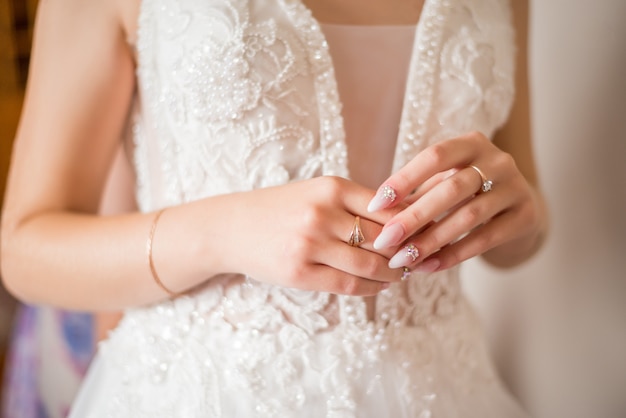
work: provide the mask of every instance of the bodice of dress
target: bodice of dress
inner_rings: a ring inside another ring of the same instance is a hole
[[[348,175],[343,123],[334,70],[327,43],[319,24],[300,0],[143,0],[137,44],[140,108],[136,115],[135,134],[139,205],[144,211],[214,195],[280,184],[317,175]],[[428,144],[472,130],[480,130],[488,136],[506,119],[513,95],[514,48],[509,6],[507,0],[426,0],[415,35],[393,167],[397,170]]]
[[[143,0],[137,39],[139,99],[134,126],[135,156],[139,207],[147,211],[219,194],[255,189],[323,175],[349,176],[341,104],[328,44],[317,21],[299,0],[256,1],[252,0]],[[513,36],[508,2],[499,0],[426,0],[415,34],[393,163],[395,171],[427,145],[474,129],[489,135],[506,119],[513,95]],[[195,298],[223,300],[214,295],[232,295],[244,299],[253,294],[265,310],[275,310],[282,321],[297,322],[295,318],[307,318],[302,327],[312,333],[352,316],[365,320],[362,299],[304,292],[267,286],[248,278],[232,276],[213,279]],[[378,300],[377,320],[419,324],[435,313],[452,309],[444,300],[459,292],[454,269],[390,287]],[[232,314],[241,318],[258,311],[249,300],[227,305],[243,310]]]
[[[403,100],[416,26],[363,26],[328,24],[322,23],[322,29],[329,46],[341,101],[348,155],[348,167],[351,180],[376,190],[390,174],[401,116]]]
[[[220,194],[250,190],[323,175],[349,176],[346,140],[334,67],[328,44],[318,22],[300,0],[142,0],[137,43],[138,65],[138,98],[133,120],[134,157],[138,186],[137,193],[140,210],[148,211]],[[410,367],[427,364],[436,352],[451,352],[442,362],[451,370],[471,363],[471,326],[461,321],[446,327],[464,305],[458,282],[457,268],[431,274],[414,274],[411,279],[394,285],[377,295],[375,318],[368,320],[363,298],[294,290],[260,283],[249,277],[234,274],[212,277],[204,287],[178,299],[129,311],[117,332],[118,353],[129,353],[140,343],[142,364],[152,382],[166,381],[174,368],[197,367],[197,361],[207,368],[201,386],[216,389],[221,384],[207,376],[223,376],[258,394],[260,411],[293,410],[303,398],[298,378],[306,352],[307,369],[316,365],[313,340],[339,334],[324,345],[330,370],[324,384],[329,417],[335,412],[354,410],[354,400],[345,381],[357,378],[366,358],[375,361],[394,342],[398,347],[396,358],[406,369],[404,388],[416,412],[425,401],[409,396],[420,372]],[[489,136],[506,120],[513,96],[514,47],[509,4],[507,0],[426,0],[413,38],[397,136],[389,167],[395,172],[428,145],[475,129]],[[282,398],[270,391],[266,378],[269,357],[281,388],[289,388]],[[139,367],[127,365],[122,355],[117,359],[129,382],[137,382]],[[230,348],[230,358],[221,350],[212,354],[207,347],[222,335]],[[422,333],[441,332],[448,348]],[[390,335],[410,335],[412,340],[390,339]],[[216,368],[216,364],[233,366],[226,371]],[[185,389],[180,388],[180,397],[191,396]]]

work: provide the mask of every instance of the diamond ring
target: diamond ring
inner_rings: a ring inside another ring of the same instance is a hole
[[[480,191],[485,192],[491,191],[493,187],[493,181],[488,179],[487,178],[481,170],[477,167],[473,165],[469,165],[469,167],[473,169],[480,175],[481,179],[482,182]]]

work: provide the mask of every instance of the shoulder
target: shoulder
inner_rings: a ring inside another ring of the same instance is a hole
[[[82,29],[89,28],[96,30],[106,26],[122,31],[126,36],[133,37],[142,0],[92,0],[88,1],[80,0],[43,0],[39,2],[38,11],[39,20],[51,20],[58,23],[62,23],[66,29]]]
[[[116,10],[118,15],[127,40],[131,43],[134,44],[136,40],[137,24],[139,17],[141,6],[143,0],[115,0],[111,2],[115,4]]]

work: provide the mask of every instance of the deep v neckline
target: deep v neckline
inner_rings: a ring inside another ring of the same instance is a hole
[[[438,65],[438,58],[441,52],[441,40],[448,15],[453,7],[453,0],[424,0],[416,26],[405,87],[398,133],[395,143],[392,170],[393,173],[403,166],[431,141],[425,137],[426,124],[433,108],[434,89]],[[320,144],[326,163],[322,168],[322,174],[349,177],[347,162],[345,131],[340,110],[342,103],[338,90],[334,67],[326,39],[319,22],[302,0],[276,0],[280,7],[286,14],[291,23],[298,31],[304,46],[308,49],[309,61],[312,67],[312,73],[316,75],[315,88],[319,111]],[[140,33],[146,0],[140,0],[136,39],[139,44]],[[324,108],[328,103],[328,98],[335,103],[331,107]]]
[[[396,140],[392,168],[392,173],[403,166],[428,144],[429,139],[425,138],[426,123],[433,108],[434,89],[444,25],[450,8],[450,1],[425,0],[415,30],[405,88],[398,133]],[[322,170],[324,175],[338,175],[350,178],[347,160],[347,145],[341,112],[342,103],[338,89],[334,66],[326,38],[319,22],[302,0],[279,0],[294,26],[298,29],[309,52],[309,57],[315,77],[320,127],[320,144],[326,163]],[[401,296],[402,288],[398,286],[394,286],[372,298],[339,296],[340,316],[348,322],[371,322],[383,327],[387,320],[383,316],[380,306],[392,304]]]
[[[398,133],[395,144],[392,172],[396,171],[408,162],[425,145],[423,127],[431,110],[435,69],[441,35],[444,19],[443,9],[450,7],[437,0],[424,0],[415,30],[408,73],[405,85],[403,101]],[[328,67],[326,91],[322,88],[316,88],[319,103],[325,103],[326,96],[335,97],[339,111],[326,114],[320,113],[320,133],[322,146],[330,147],[339,145],[345,150],[347,146],[342,116],[340,112],[343,102],[339,94],[335,72],[335,66],[329,51],[327,39],[322,30],[320,22],[314,16],[311,9],[301,0],[280,0],[293,23],[304,33],[310,32],[314,42],[309,39],[308,45],[313,44],[313,61],[326,62]],[[341,158],[341,166],[337,173],[332,170],[323,174],[337,174],[350,177],[346,158]],[[325,140],[324,136],[331,127],[336,127],[336,131]],[[299,7],[301,14],[296,13]]]

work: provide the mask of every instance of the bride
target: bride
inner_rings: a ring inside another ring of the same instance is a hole
[[[60,0],[41,2],[26,101],[15,146],[2,222],[2,275],[9,290],[25,301],[81,310],[125,310],[121,323],[99,349],[70,417],[521,417],[526,415],[500,383],[490,362],[477,318],[460,290],[458,278],[459,263],[478,254],[495,266],[512,267],[529,258],[540,246],[547,229],[546,214],[537,184],[531,150],[526,63],[527,2],[499,0],[141,0]],[[133,156],[139,212],[106,217],[95,214],[107,171],[120,140]]]

